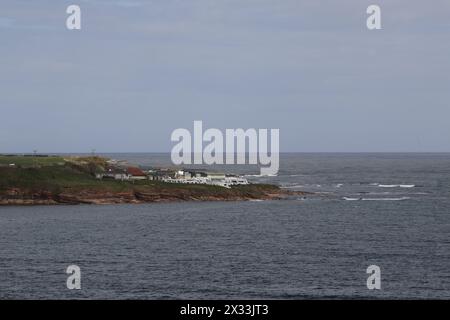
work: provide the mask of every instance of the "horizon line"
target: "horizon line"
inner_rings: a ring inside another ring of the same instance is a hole
[[[297,154],[301,153],[306,154],[445,154],[450,153],[450,151],[282,151],[278,154]],[[148,152],[140,151],[113,151],[97,152],[99,151],[91,152],[36,152],[36,155],[53,155],[64,154],[68,155],[73,154],[89,154],[93,155],[110,154],[170,154],[170,151],[152,151]],[[0,155],[33,155],[35,152],[0,152]],[[247,151],[245,154],[249,154]],[[188,154],[194,154],[193,152]]]

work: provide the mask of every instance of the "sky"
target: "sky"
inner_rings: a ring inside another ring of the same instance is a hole
[[[0,153],[31,152],[110,152],[167,152],[175,145],[170,140],[171,132],[179,127],[193,130],[193,120],[202,120],[204,128],[257,128],[280,129],[280,150],[284,152],[450,152],[450,0],[399,0],[395,1],[361,0],[319,1],[280,0],[89,0],[52,1],[1,0],[0,9]],[[380,5],[382,30],[367,30],[367,7],[372,4]],[[81,7],[81,30],[68,30],[66,8],[73,3]]]

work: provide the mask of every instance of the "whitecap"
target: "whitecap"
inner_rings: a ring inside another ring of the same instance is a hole
[[[365,201],[401,201],[410,199],[410,197],[391,198],[358,198],[344,197],[341,199],[348,201],[360,201],[358,200]]]
[[[343,197],[343,200],[350,201],[354,201],[363,200],[361,198],[357,198]]]
[[[294,185],[286,185],[279,187],[283,189],[296,188],[303,188],[306,186],[302,185],[296,184]]]
[[[384,188],[412,188],[416,186],[413,184],[394,184],[388,185],[380,184],[377,186]]]
[[[269,174],[265,175],[257,174],[246,174],[248,175],[244,175],[244,177],[277,177],[277,174]]]
[[[367,201],[401,201],[410,199],[410,197],[402,197],[398,198],[364,198],[360,200]]]

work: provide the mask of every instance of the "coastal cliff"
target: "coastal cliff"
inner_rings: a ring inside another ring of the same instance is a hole
[[[237,201],[260,200],[281,200],[292,196],[305,194],[300,192],[290,192],[275,187],[265,185],[262,189],[260,185],[250,185],[243,187],[234,187],[230,189],[216,190],[201,190],[193,188],[189,185],[186,189],[180,188],[172,188],[168,189],[162,188],[142,188],[132,189],[128,191],[121,191],[93,190],[91,189],[67,191],[56,193],[45,190],[37,191],[23,190],[16,188],[2,191],[0,195],[0,205],[46,205],[69,204],[115,204],[164,202],[187,201]]]

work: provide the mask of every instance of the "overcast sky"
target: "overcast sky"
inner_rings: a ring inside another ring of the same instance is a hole
[[[106,0],[36,1],[2,0],[0,6],[0,152],[88,152],[94,148],[99,152],[153,152],[171,150],[170,133],[177,128],[192,128],[194,120],[202,120],[206,128],[280,128],[281,151],[353,151],[450,151],[450,0],[423,1],[419,0],[388,1],[342,0],[337,1],[299,0]],[[66,30],[66,7],[77,3],[82,9],[82,31]],[[382,30],[369,31],[366,26],[366,7],[371,4],[379,4],[382,11]]]

